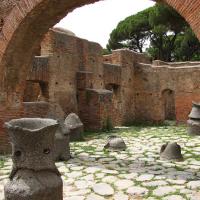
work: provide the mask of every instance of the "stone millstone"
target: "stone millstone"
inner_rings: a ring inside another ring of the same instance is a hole
[[[21,119],[12,120],[9,122],[5,123],[5,127],[7,128],[10,138],[12,146],[12,154],[13,168],[11,173],[10,178],[4,189],[5,196],[5,200],[63,200],[63,185],[60,173],[59,172],[55,165],[54,159],[55,143],[54,145],[55,137],[55,133],[58,127],[58,124],[56,120],[49,119],[31,118],[23,118]]]
[[[160,153],[160,158],[163,160],[168,160],[183,161],[183,157],[181,153],[181,149],[180,145],[179,145],[175,142],[173,143],[167,143],[163,145],[162,145]]]
[[[114,136],[109,136],[108,139],[107,143],[104,147],[105,149],[116,150],[124,150],[126,149],[126,145],[123,139],[120,137],[113,135]]]
[[[188,134],[193,135],[200,135],[200,120],[195,120],[191,119],[187,121],[188,127]]]
[[[62,123],[64,122],[59,122],[59,126],[55,134],[55,161],[66,161],[70,159],[70,154],[69,137],[70,137],[69,134],[70,130]]]
[[[5,200],[62,200],[63,198],[63,186],[62,179],[58,175],[53,172],[47,171],[40,171],[36,172],[29,170],[19,170],[15,175],[13,179],[8,181],[4,189],[5,196]]]
[[[195,102],[193,102],[192,110],[191,111],[189,115],[189,118],[192,119],[196,120],[200,120],[200,104]]]
[[[72,114],[69,114],[65,120],[64,125],[65,123],[65,125],[70,131],[70,141],[77,141],[82,139],[82,135],[84,130],[83,124],[80,119],[79,116],[74,113],[70,113]]]

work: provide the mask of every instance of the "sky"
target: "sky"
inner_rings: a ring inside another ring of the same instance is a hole
[[[76,9],[70,13],[57,24],[56,27],[61,27],[69,30],[75,33],[75,35],[81,38],[87,39],[87,40],[99,43],[103,47],[105,48],[108,42],[109,36],[112,31],[116,27],[119,22],[127,17],[154,5],[154,2],[147,0],[105,0],[99,2],[81,7]]]

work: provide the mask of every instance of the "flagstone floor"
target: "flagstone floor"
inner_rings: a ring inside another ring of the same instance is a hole
[[[103,151],[103,146],[106,142],[107,136],[113,133],[96,133],[87,136],[85,142],[79,142],[71,143],[71,150],[73,158],[67,162],[60,162],[56,164],[62,175],[64,195],[64,200],[105,200],[103,199],[115,200],[200,200],[200,136],[196,136],[192,137],[187,135],[185,127],[167,126],[151,126],[147,127],[138,127],[122,128],[113,132],[122,137],[125,141],[128,147],[126,151],[118,152]],[[163,161],[159,159],[159,154],[161,145],[169,141],[175,141],[181,145],[184,158],[184,162],[175,162]],[[8,178],[11,168],[11,158],[2,156],[0,159],[0,200],[3,200],[3,188]]]

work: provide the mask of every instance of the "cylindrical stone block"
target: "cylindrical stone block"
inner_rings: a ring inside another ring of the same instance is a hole
[[[11,173],[9,182],[7,184],[4,189],[5,195],[5,200],[63,200],[63,185],[62,180],[58,171],[55,165],[54,158],[54,149],[55,145],[54,142],[55,132],[58,126],[57,121],[49,119],[31,118],[26,118],[22,119],[12,120],[5,124],[8,130],[12,146],[12,152],[13,168]]]
[[[195,102],[193,102],[192,110],[191,111],[189,115],[190,120],[191,119],[198,120],[200,121],[200,104]]]
[[[193,120],[191,119],[187,121],[188,127],[188,134],[193,135],[200,135],[200,120]]]
[[[167,143],[163,145],[162,146],[160,152],[160,156],[161,160],[170,160],[179,161],[183,161],[183,157],[181,153],[181,146],[179,145],[175,142],[171,143]]]

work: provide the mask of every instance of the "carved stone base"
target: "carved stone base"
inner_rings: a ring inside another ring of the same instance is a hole
[[[8,182],[4,189],[5,191],[5,200],[63,200],[63,186],[61,177],[52,172],[46,171],[35,172],[31,170],[19,170],[15,175],[13,179]]]
[[[188,134],[195,135],[200,135],[200,120],[193,120],[191,119],[187,121],[188,127]]]
[[[164,144],[161,148],[160,155],[161,160],[170,160],[179,161],[183,161],[183,157],[181,153],[181,149],[180,145],[179,145],[175,142],[173,143],[168,143]]]

